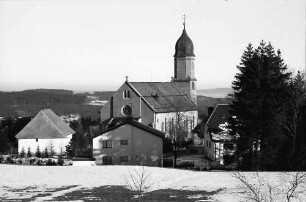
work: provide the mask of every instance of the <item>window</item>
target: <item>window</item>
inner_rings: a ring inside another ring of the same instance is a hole
[[[123,90],[123,98],[126,98],[124,99],[130,98],[130,91],[129,90],[125,90],[124,92]]]
[[[38,138],[36,138],[36,142],[38,142]]]
[[[192,90],[195,90],[195,84],[196,83],[192,82]]]
[[[120,156],[120,163],[127,163],[128,161],[128,156]]]
[[[104,141],[103,142],[103,148],[112,148],[112,140],[106,140]]]
[[[120,141],[121,145],[128,145],[128,140],[122,140]]]
[[[112,157],[104,156],[103,159],[103,165],[112,165]]]

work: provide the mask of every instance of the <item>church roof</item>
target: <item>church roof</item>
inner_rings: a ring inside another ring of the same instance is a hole
[[[183,92],[175,83],[171,82],[127,82],[127,84],[131,86],[131,88],[135,90],[138,95],[141,96],[154,111],[159,113],[166,112],[189,111],[193,111],[197,110],[197,106],[193,103],[189,97],[183,93]]]
[[[184,25],[184,28],[182,34],[178,40],[177,41],[175,47],[175,53],[174,57],[194,57],[194,46],[192,41],[187,34]]]
[[[64,138],[68,135],[72,134],[76,131],[73,130],[63,121],[50,109],[46,109],[42,110],[16,135],[17,140],[18,139],[37,139],[35,138],[42,139],[63,138]]]

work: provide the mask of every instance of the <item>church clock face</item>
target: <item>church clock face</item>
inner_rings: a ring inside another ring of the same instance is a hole
[[[126,117],[130,117],[132,114],[132,109],[129,105],[125,105],[122,109],[122,114]]]

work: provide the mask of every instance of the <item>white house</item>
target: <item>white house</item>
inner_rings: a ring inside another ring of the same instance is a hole
[[[39,112],[16,136],[18,140],[18,152],[20,153],[23,147],[26,153],[29,147],[32,154],[36,152],[38,146],[39,146],[41,153],[46,147],[50,153],[52,151],[58,155],[63,155],[66,150],[66,145],[68,145],[72,137],[72,135],[75,131],[73,130],[63,121],[50,109],[44,109]]]
[[[165,134],[151,127],[142,124],[130,118],[114,118],[110,120],[110,125],[114,125],[107,129],[101,134],[93,138],[93,158],[95,158],[97,165],[137,165],[158,166],[162,166],[163,148],[163,139]]]
[[[214,163],[212,164],[221,165],[227,165],[235,162],[235,152],[237,148],[236,142],[238,137],[230,135],[229,131],[226,127],[228,120],[230,117],[229,108],[229,104],[218,104],[209,116],[193,130],[197,132],[199,137],[203,138],[204,152],[204,157],[211,159]]]

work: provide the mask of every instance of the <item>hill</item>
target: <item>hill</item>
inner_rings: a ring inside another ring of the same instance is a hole
[[[73,94],[73,91],[68,90],[54,89],[34,89],[32,90],[28,90],[12,92],[0,92],[0,116],[5,117],[18,117],[33,116],[40,110],[44,108],[51,108],[56,114],[61,115],[74,114],[78,113],[84,116],[89,116],[93,118],[98,118],[99,114],[100,106],[92,106],[84,105],[87,99],[87,94]]]
[[[216,88],[212,89],[203,89],[197,90],[197,94],[199,95],[215,98],[223,98],[227,97],[228,94],[232,92],[232,89],[230,88]]]

